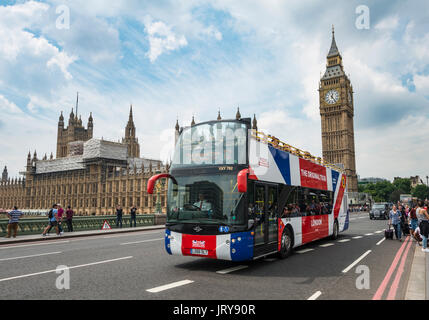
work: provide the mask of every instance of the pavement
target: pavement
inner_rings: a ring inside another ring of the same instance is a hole
[[[213,300],[217,301],[254,300],[404,300],[411,297],[409,293],[421,294],[422,289],[413,287],[412,280],[416,274],[420,276],[423,271],[417,269],[419,256],[414,243],[408,239],[402,242],[383,239],[387,221],[370,220],[367,214],[352,214],[349,230],[341,234],[337,240],[323,239],[296,249],[294,254],[284,261],[273,255],[264,259],[242,263],[178,256],[170,256],[164,251],[164,229],[146,230],[133,230],[136,232],[109,233],[71,238],[55,238],[50,241],[35,241],[26,243],[0,244],[0,300],[33,300],[37,299],[52,300],[64,299],[75,300]],[[57,284],[65,265],[69,269],[70,288],[58,289]],[[429,255],[425,255],[426,267]],[[413,299],[422,300],[421,295]]]
[[[12,244],[29,242],[42,241],[51,241],[61,239],[65,239],[96,236],[113,234],[128,233],[138,232],[145,231],[165,229],[165,225],[154,225],[156,226],[151,226],[131,228],[126,228],[106,230],[96,230],[75,232],[71,233],[67,232],[60,236],[58,236],[54,233],[52,233],[48,236],[44,237],[40,235],[31,235],[17,236],[17,238],[8,238],[4,237],[0,238],[0,245]]]

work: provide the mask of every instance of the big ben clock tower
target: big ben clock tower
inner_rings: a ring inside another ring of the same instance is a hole
[[[322,130],[322,140],[323,158],[330,163],[343,165],[348,179],[348,192],[358,192],[358,186],[356,170],[355,157],[354,126],[354,109],[353,88],[349,79],[345,73],[342,62],[342,57],[337,47],[335,39],[335,33],[333,28],[332,33],[332,42],[330,50],[327,57],[327,67],[324,76],[321,78],[319,87],[320,101],[320,107]]]

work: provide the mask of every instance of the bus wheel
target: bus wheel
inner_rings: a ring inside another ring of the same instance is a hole
[[[284,259],[290,256],[292,252],[292,236],[291,232],[289,228],[285,228],[285,229],[283,232],[281,239],[281,249],[279,253],[280,258],[283,259]]]
[[[339,230],[338,222],[336,220],[334,223],[333,235],[331,237],[332,240],[336,240],[338,238]]]

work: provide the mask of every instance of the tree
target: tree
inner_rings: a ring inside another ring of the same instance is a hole
[[[393,184],[395,186],[396,190],[402,190],[402,194],[410,194],[411,192],[411,180],[408,178],[399,178],[394,181]]]
[[[412,191],[412,196],[417,198],[421,200],[426,200],[424,199],[429,198],[429,188],[425,185],[417,185]]]

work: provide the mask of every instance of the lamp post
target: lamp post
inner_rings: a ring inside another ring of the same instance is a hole
[[[161,214],[162,212],[162,210],[160,198],[161,188],[162,190],[165,185],[165,183],[164,179],[160,179],[160,180],[156,185],[157,196],[156,209],[156,213]],[[162,172],[158,171],[155,173],[159,174]]]

